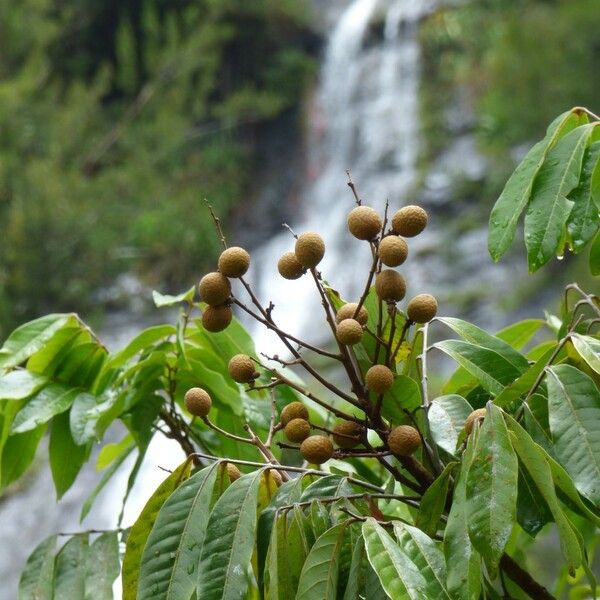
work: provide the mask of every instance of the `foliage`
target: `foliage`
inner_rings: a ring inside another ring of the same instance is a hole
[[[119,273],[135,271],[169,287],[180,287],[214,258],[218,249],[200,203],[208,196],[223,214],[252,193],[251,176],[257,169],[257,147],[260,136],[284,118],[293,130],[295,114],[312,68],[311,50],[312,40],[302,2],[213,0],[165,2],[161,0],[58,2],[54,0],[27,0],[0,6],[0,178],[0,235],[6,244],[0,263],[0,328],[7,328],[50,310],[87,309],[102,298],[92,297]]]
[[[382,269],[377,247],[384,235],[394,235],[384,222],[377,237],[367,243],[374,257],[355,316],[363,305],[369,311],[362,336],[353,346],[336,343],[335,312],[345,303],[314,266],[302,276],[313,279],[334,344],[322,349],[287,333],[275,322],[273,306],[263,306],[242,276],[239,288],[250,293],[247,305],[236,290],[226,304],[250,314],[279,337],[291,356],[258,356],[250,336],[235,319],[219,333],[205,331],[200,315],[209,309],[196,299],[194,289],[174,297],[155,294],[157,306],[181,305],[178,323],[145,329],[123,349],[111,354],[75,314],[53,314],[22,325],[11,334],[0,351],[0,484],[3,490],[26,471],[46,430],[50,428],[50,461],[58,497],[72,485],[92,446],[116,420],[128,430],[122,441],[103,447],[98,461],[106,473],[81,510],[84,518],[97,494],[133,450],[138,456],[130,478],[130,488],[153,435],[163,434],[177,442],[187,458],[163,480],[131,528],[103,533],[90,544],[89,531],[74,535],[57,551],[55,536],[43,541],[30,557],[21,578],[20,599],[47,597],[107,597],[120,560],[124,599],[317,598],[476,599],[505,596],[546,600],[555,597],[528,572],[536,541],[553,523],[560,539],[565,567],[556,574],[556,591],[568,589],[579,598],[595,597],[596,582],[590,568],[600,523],[600,298],[572,283],[566,291],[560,316],[520,321],[493,335],[459,318],[438,317],[425,324],[414,323],[395,303],[381,300],[372,284]],[[297,448],[281,439],[283,408],[300,400],[308,409],[311,429],[341,442],[319,469],[303,463]],[[430,355],[442,352],[459,364],[436,396],[428,383]],[[394,384],[376,395],[365,386],[365,373],[376,363],[394,371]],[[209,414],[190,414],[185,392],[199,385],[213,398]],[[250,356],[258,372],[232,378],[229,359],[240,354]],[[333,424],[333,416],[353,423],[360,432],[346,444]],[[316,358],[336,363],[342,374],[333,380],[314,367]],[[391,432],[416,432],[410,451],[391,441]],[[550,134],[571,118],[580,119],[582,110],[562,114],[550,127]],[[430,343],[433,328],[453,331],[456,337]],[[558,151],[552,168],[561,171],[571,156]],[[549,236],[561,237],[564,223],[549,220]],[[300,381],[298,368],[311,378],[310,385]],[[118,555],[118,539],[126,545],[123,558]],[[527,178],[513,176],[526,188]]]

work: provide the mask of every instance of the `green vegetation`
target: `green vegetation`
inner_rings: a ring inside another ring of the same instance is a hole
[[[217,263],[229,276],[239,278],[244,293],[236,296],[223,272],[208,273],[196,287],[175,297],[153,294],[157,307],[180,305],[178,323],[155,326],[139,333],[126,347],[112,354],[75,314],[50,314],[16,328],[0,350],[0,491],[19,479],[32,463],[39,442],[49,427],[49,462],[58,498],[71,487],[92,449],[116,420],[127,429],[122,441],[103,445],[96,464],[104,474],[81,509],[83,521],[99,492],[131,453],[137,453],[124,503],[153,436],[162,434],[178,444],[186,459],[162,481],[130,528],[75,533],[42,541],[24,566],[18,598],[112,598],[111,585],[121,571],[124,600],[338,599],[449,600],[596,598],[597,582],[590,566],[600,538],[600,298],[571,283],[563,295],[560,314],[517,322],[492,335],[464,320],[439,316],[436,298],[421,292],[400,308],[407,286],[400,272],[382,266],[411,259],[411,239],[426,227],[429,215],[419,206],[404,207],[384,219],[364,206],[349,211],[348,230],[373,256],[361,297],[349,306],[316,270],[327,248],[318,232],[304,232],[296,238],[293,254],[301,268],[292,275],[311,279],[325,312],[311,315],[330,333],[326,348],[286,333],[288,323],[276,323],[272,305],[257,297],[244,276],[252,261],[241,248],[224,249]],[[508,181],[490,219],[489,251],[498,260],[511,244],[517,218],[524,212],[530,269],[538,269],[563,251],[562,241],[590,252],[590,270],[598,275],[600,253],[599,118],[577,107],[558,116]],[[278,336],[290,356],[258,354],[251,337],[231,315],[233,310],[247,313]],[[559,536],[563,562],[548,581],[539,581],[540,542],[550,530]],[[436,354],[455,360],[458,368],[436,389]],[[390,257],[383,240],[401,234],[409,238],[399,256]],[[228,317],[206,327],[206,314],[227,311]],[[335,367],[335,379],[317,365],[316,358]]]
[[[91,294],[121,272],[134,271],[176,289],[207,265],[218,251],[201,201],[207,197],[223,216],[234,204],[251,200],[257,141],[268,126],[284,115],[292,124],[314,64],[309,52],[313,43],[303,2],[292,0],[179,0],[172,2],[161,0],[58,2],[54,0],[24,0],[0,5],[0,236],[4,244],[0,264],[0,337],[6,337],[6,328],[50,310],[89,309]]]

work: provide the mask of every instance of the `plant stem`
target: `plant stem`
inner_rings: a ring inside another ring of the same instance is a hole
[[[530,574],[518,565],[519,564],[506,553],[500,558],[500,567],[513,582],[514,582],[534,600],[556,600],[556,598],[544,587],[532,578]]]

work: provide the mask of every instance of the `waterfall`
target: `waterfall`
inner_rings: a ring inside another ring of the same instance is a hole
[[[436,2],[416,2],[412,0],[354,0],[345,10],[334,27],[327,44],[318,89],[310,109],[306,172],[301,211],[294,223],[290,223],[295,232],[316,231],[324,237],[327,251],[319,267],[325,277],[347,300],[355,300],[362,289],[370,261],[369,245],[351,238],[346,228],[346,215],[353,207],[353,198],[347,184],[346,170],[350,169],[362,199],[382,213],[387,199],[392,210],[411,202],[411,191],[415,185],[419,138],[418,91],[420,69],[420,50],[417,37],[419,20],[435,7]],[[306,276],[296,281],[283,280],[275,271],[278,256],[293,248],[294,240],[289,231],[285,230],[256,253],[255,282],[263,302],[274,301],[274,319],[293,334],[318,339],[321,320],[311,317],[320,309],[313,281]],[[280,347],[274,335],[260,327],[254,332],[259,349]]]

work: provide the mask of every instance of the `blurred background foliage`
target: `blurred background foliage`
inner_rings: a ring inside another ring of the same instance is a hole
[[[225,220],[234,208],[252,205],[270,131],[277,127],[296,144],[302,136],[304,100],[314,79],[322,36],[313,2],[292,0],[22,0],[0,3],[0,311],[0,339],[17,323],[50,311],[77,310],[87,314],[100,305],[101,291],[121,273],[134,273],[148,283],[173,292],[185,287],[214,261],[218,246],[202,200],[208,198]],[[600,56],[600,15],[596,0],[480,0],[438,7],[421,25],[424,71],[421,87],[422,168],[426,169],[455,136],[467,129],[476,134],[481,150],[491,158],[486,178],[467,192],[482,200],[486,214],[514,164],[520,147],[538,139],[553,116],[578,103],[594,108],[600,95],[600,78],[595,76]],[[450,118],[448,107],[463,106],[469,118]]]

